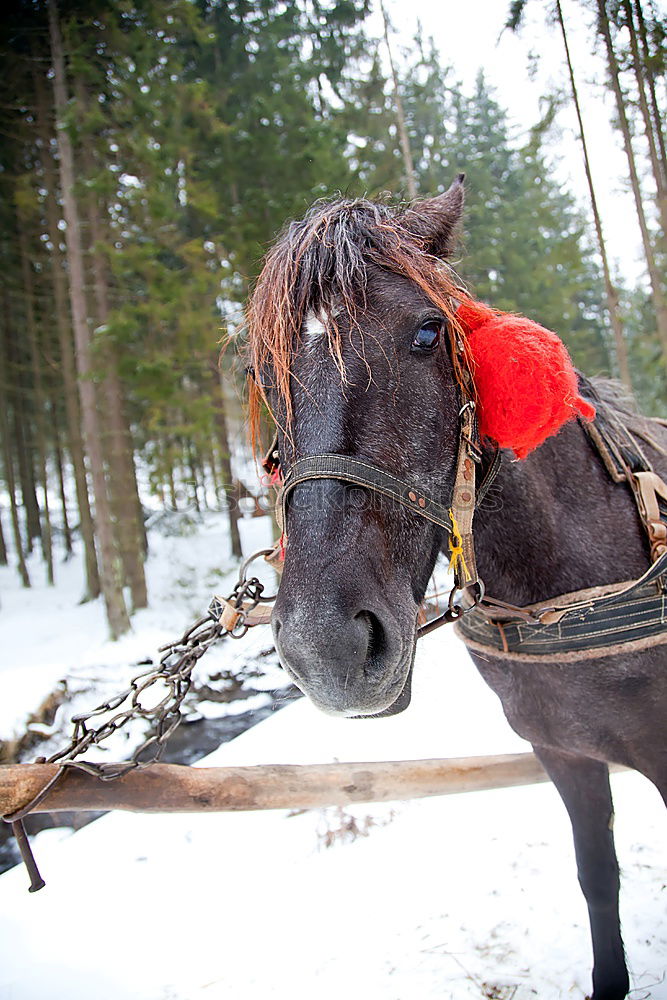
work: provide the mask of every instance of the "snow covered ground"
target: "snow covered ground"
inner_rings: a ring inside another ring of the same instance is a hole
[[[266,997],[368,1000],[511,1000],[581,998],[590,990],[590,949],[585,905],[578,889],[567,819],[553,786],[544,785],[405,803],[298,812],[164,816],[110,814],[75,834],[53,829],[37,835],[34,846],[47,887],[29,896],[25,871],[19,867],[0,877],[0,998],[6,1000],[259,1000]],[[134,633],[117,644],[105,643],[101,607],[73,605],[79,583],[73,562],[68,590],[21,592],[3,569],[2,642],[0,736],[6,736],[65,673],[88,699],[121,685],[130,667],[199,613],[213,590],[225,590],[232,567],[220,528],[211,518],[189,539],[155,536],[149,567],[152,607],[135,618]],[[507,726],[495,696],[486,688],[454,634],[443,629],[423,641],[416,664],[413,704],[404,715],[384,720],[337,720],[321,715],[304,700],[291,705],[209,756],[202,764],[377,760],[510,752],[528,748]],[[636,1000],[667,1000],[667,816],[656,789],[638,775],[626,772],[612,777],[617,811],[616,836],[623,876],[623,923]],[[241,660],[249,648],[238,643],[216,656]],[[260,629],[246,642],[268,643]],[[262,521],[243,526],[261,532]]]

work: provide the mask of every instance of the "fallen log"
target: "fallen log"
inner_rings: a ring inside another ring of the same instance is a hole
[[[203,768],[156,763],[142,770],[134,770],[112,781],[104,781],[72,767],[36,807],[35,812],[122,810],[141,812],[204,812],[276,809],[304,809],[365,802],[381,802],[525,785],[549,780],[537,758],[532,753],[403,761],[299,765],[267,765]],[[0,815],[7,815],[22,808],[36,796],[58,770],[56,764],[19,764],[0,767]]]

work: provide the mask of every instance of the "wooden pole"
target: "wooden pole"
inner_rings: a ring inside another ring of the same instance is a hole
[[[200,768],[165,764],[155,764],[111,781],[104,781],[72,768],[41,802],[35,812],[122,810],[141,812],[205,812],[274,809],[304,809],[364,802],[383,802],[537,783],[549,780],[537,758],[531,753],[389,762],[317,764],[313,765],[264,765],[237,767]],[[56,764],[19,764],[0,767],[0,815],[7,815],[23,807],[36,796],[57,771]]]

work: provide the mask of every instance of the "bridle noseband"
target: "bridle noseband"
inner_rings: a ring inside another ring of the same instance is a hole
[[[451,533],[452,527],[449,509],[420,490],[414,485],[402,480],[364,459],[342,455],[325,453],[298,459],[290,469],[282,485],[278,499],[281,524],[286,524],[287,501],[294,488],[304,482],[316,479],[333,479],[361,486],[392,499]]]

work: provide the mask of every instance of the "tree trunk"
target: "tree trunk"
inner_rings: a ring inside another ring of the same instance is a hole
[[[558,22],[561,30],[570,80],[573,101],[578,121],[585,171],[590,198],[599,252],[601,256],[608,312],[613,333],[617,365],[621,379],[628,390],[632,393],[632,387],[627,348],[620,319],[618,295],[612,280],[594,184],[591,171],[586,138],[578,94],[560,0],[557,0],[556,6]]]
[[[178,511],[178,499],[173,472],[173,468],[169,465],[167,472],[169,490],[171,507],[173,511]]]
[[[2,521],[1,512],[0,510],[0,565],[6,566],[8,563],[7,551]]]
[[[230,455],[231,455],[225,405],[223,376],[217,360],[213,358],[210,363],[210,369],[212,385],[212,396],[219,447],[220,465],[222,480],[222,485],[225,495],[228,511],[232,554],[237,558],[242,558],[242,548],[238,524],[241,516],[238,503],[238,499],[234,490]]]
[[[411,200],[416,200],[417,194],[416,177],[406,128],[404,110],[400,92],[398,77],[395,66],[389,36],[389,22],[384,4],[381,0],[380,6],[384,24],[384,36],[390,64],[393,86],[397,126],[404,165],[408,194]]]
[[[13,330],[8,327],[6,333],[7,338],[6,355],[8,369],[13,367],[13,378],[8,388],[13,404],[13,423],[14,445],[17,458],[18,474],[26,526],[26,551],[31,554],[33,539],[41,538],[41,521],[37,495],[33,460],[34,448],[32,437],[32,430],[24,404],[25,388],[23,373],[24,363],[18,353],[18,344],[14,339]],[[6,290],[3,296],[3,308],[7,324],[12,323],[12,317],[9,298]]]
[[[663,118],[658,105],[655,77],[651,61],[651,54],[649,46],[647,32],[640,0],[634,0],[634,8],[639,28],[639,34],[643,60],[649,91],[654,131],[660,153],[663,181],[667,187],[667,154],[662,124]]]
[[[118,375],[114,347],[109,347],[102,352],[109,372],[103,383],[103,391],[110,430],[109,457],[111,477],[115,482],[110,492],[116,515],[120,551],[126,582],[130,589],[133,609],[145,608],[148,603],[147,589],[144,568],[145,543],[141,503],[139,496],[134,463],[133,444],[130,430],[124,410],[124,392]],[[98,279],[96,274],[95,285]]]
[[[56,173],[50,149],[51,136],[47,106],[47,97],[42,77],[35,73],[35,87],[37,98],[37,111],[42,147],[42,164],[47,192],[46,203],[47,227],[52,248],[51,261],[56,323],[60,353],[60,371],[63,383],[67,434],[67,446],[72,463],[79,516],[79,528],[84,549],[85,573],[85,589],[82,601],[98,598],[100,592],[100,585],[92,515],[90,505],[82,435],[74,354],[72,345],[70,315],[68,309],[65,276],[60,248],[59,212],[57,202],[57,190]]]
[[[31,584],[25,560],[16,497],[16,489],[8,414],[8,401],[5,389],[5,374],[8,369],[5,363],[4,373],[0,373],[0,437],[7,490],[9,495],[12,530],[19,573],[24,587],[29,588]],[[5,342],[4,349],[1,353],[7,360],[7,330],[0,329],[0,335]]]
[[[148,602],[143,560],[144,549],[143,520],[139,520],[140,505],[134,462],[134,446],[125,413],[123,388],[119,377],[114,345],[106,341],[98,352],[104,372],[101,388],[106,417],[105,452],[109,468],[108,487],[117,543],[122,563],[125,584],[130,588],[133,610],[146,607]],[[108,278],[106,265],[100,249],[106,238],[95,196],[88,196],[86,203],[90,240],[90,257],[97,327],[105,327],[110,314]],[[84,171],[88,179],[94,175],[95,163],[89,146],[84,142],[82,155]],[[77,99],[84,113],[89,103],[81,81],[76,87]]]
[[[213,489],[214,496],[219,500],[221,485],[218,474],[217,459],[217,454],[219,450],[217,442],[215,438],[215,434],[213,434],[209,443],[210,447],[207,450],[207,455],[209,472]]]
[[[72,555],[73,551],[72,537],[68,513],[64,479],[63,460],[60,429],[58,425],[58,417],[55,405],[52,404],[51,411],[52,412],[54,439],[54,454],[58,478],[59,490],[63,523],[63,536],[65,545],[66,559]]]
[[[642,201],[641,192],[635,162],[628,119],[625,110],[624,97],[620,83],[618,65],[614,49],[604,0],[598,0],[599,27],[606,46],[610,79],[616,102],[619,124],[622,133],[629,169],[632,190],[634,198],[650,280],[658,333],[665,361],[667,365],[667,303],[662,285],[662,277],[657,266]]]
[[[43,557],[47,567],[47,580],[49,585],[54,585],[54,577],[51,522],[48,495],[48,477],[46,457],[45,402],[34,306],[34,296],[33,277],[27,244],[26,222],[18,217],[19,248],[25,307],[26,332],[30,351],[32,375],[33,403],[35,419],[38,470],[41,481],[43,497],[43,520],[41,534],[41,544]]]
[[[198,485],[198,465],[195,455],[195,449],[192,440],[188,438],[185,448],[185,456],[192,486],[192,498],[194,502],[197,513],[201,513],[201,508]]]
[[[639,103],[649,150],[649,157],[656,187],[658,211],[662,230],[662,245],[665,250],[667,235],[667,188],[658,150],[646,94],[644,71],[638,47],[634,20],[630,0],[622,0],[622,6],[630,37],[630,45],[634,72],[637,84]]]
[[[123,595],[119,563],[114,544],[110,510],[107,496],[94,384],[91,377],[90,333],[88,328],[84,295],[84,274],[78,208],[74,195],[74,170],[72,149],[67,129],[60,128],[58,134],[60,177],[65,216],[70,302],[74,328],[81,408],[86,446],[90,462],[95,498],[95,522],[99,547],[99,563],[100,579],[111,635],[116,638],[128,630],[130,625]],[[54,75],[54,97],[57,118],[62,118],[67,108],[67,99],[64,56],[55,0],[49,0],[49,26]]]

